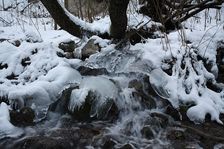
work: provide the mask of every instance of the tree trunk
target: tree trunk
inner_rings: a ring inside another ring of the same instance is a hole
[[[110,0],[109,11],[109,12],[111,23],[110,33],[113,38],[117,39],[121,39],[125,37],[126,30],[127,26],[127,15],[126,13],[129,1],[130,0]]]
[[[89,34],[90,35],[99,35],[98,32],[93,32],[88,30],[84,30],[80,25],[73,21],[71,19],[64,8],[63,8],[57,0],[41,0],[41,1],[46,8],[48,10],[52,17],[59,26],[66,31],[75,36],[80,38],[83,36],[82,33],[85,32]],[[129,1],[130,0],[110,0],[109,3],[110,3],[109,8],[109,13],[111,21],[111,36],[116,39],[120,39],[124,38],[126,32],[127,24],[127,15],[126,13]],[[102,37],[108,37],[106,33],[102,34],[101,33]]]
[[[41,1],[46,8],[49,12],[55,21],[60,27],[68,32],[73,35],[77,37],[82,37],[81,28],[81,26],[76,24],[76,23],[72,21],[66,13],[64,9],[59,3],[57,0],[41,0]]]

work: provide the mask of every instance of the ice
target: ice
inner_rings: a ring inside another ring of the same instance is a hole
[[[74,109],[79,108],[83,105],[86,100],[86,98],[90,91],[97,97],[92,101],[93,105],[92,106],[91,115],[93,116],[97,115],[98,116],[100,115],[99,110],[103,108],[109,103],[107,102],[111,102],[111,100],[115,100],[118,96],[118,90],[114,83],[109,80],[109,79],[102,77],[98,76],[100,77],[86,77],[82,80],[80,84],[79,89],[74,89],[71,94],[70,102],[69,103],[69,107],[70,111],[74,111]],[[110,109],[109,107],[108,111]]]

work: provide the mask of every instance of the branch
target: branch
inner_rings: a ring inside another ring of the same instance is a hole
[[[216,2],[210,3],[203,5],[201,5],[201,7],[191,12],[177,21],[181,22],[180,23],[195,15],[200,12],[208,8],[213,8],[220,9],[219,5],[223,3],[224,1],[224,0],[219,1],[221,2]]]
[[[71,14],[62,6],[58,0],[40,0],[42,3],[46,8],[52,17],[59,26],[64,30],[73,35],[77,37],[82,38],[84,34],[87,36],[97,35],[103,38],[108,38],[108,36],[109,36],[107,32],[103,33],[99,31],[101,30],[93,30],[91,26],[91,23],[86,22],[76,17]]]

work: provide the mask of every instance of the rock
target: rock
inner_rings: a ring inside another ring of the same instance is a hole
[[[0,104],[3,102],[7,104],[8,106],[9,104],[9,100],[7,96],[5,95],[1,95],[0,98]]]
[[[101,129],[97,130],[93,125],[85,124],[81,124],[80,126],[67,128],[57,128],[50,130],[46,130],[46,134],[37,135],[33,137],[28,136],[21,140],[21,139],[15,142],[15,144],[10,148],[17,149],[66,149],[76,149],[74,148],[80,149],[84,149],[94,141],[93,138],[100,134]]]
[[[9,39],[1,38],[0,41],[1,42],[7,41]]]
[[[70,40],[70,41],[60,43],[59,46],[59,48],[63,50],[65,52],[69,52],[70,53],[74,52],[75,48],[77,48],[77,46],[74,41]]]
[[[171,140],[184,140],[185,139],[184,132],[183,130],[173,129],[169,131],[168,130],[167,137],[168,138]]]
[[[64,57],[68,59],[72,59],[75,58],[74,51],[76,47],[77,49],[77,46],[74,41],[70,40],[70,41],[60,43],[58,47],[64,51],[62,52],[57,52],[57,55],[60,57]]]
[[[21,45],[21,41],[19,40],[12,40],[14,41],[10,41],[14,46],[19,47]]]
[[[95,103],[96,105],[95,101],[97,101],[99,97],[97,93],[92,91],[89,91],[84,103],[79,107],[75,107],[74,109],[69,109],[69,103],[71,98],[71,94],[74,89],[78,89],[79,87],[76,85],[71,85],[71,86],[65,89],[62,93],[58,100],[54,103],[50,105],[49,110],[49,111],[56,112],[62,114],[69,113],[75,119],[79,121],[82,121],[89,122],[93,120],[113,120],[117,118],[118,114],[118,109],[116,105],[112,99],[107,101],[107,102],[100,106],[96,109],[92,106],[96,106]],[[93,110],[97,110],[97,115],[93,115],[91,114],[95,114],[96,111]]]
[[[106,140],[102,147],[102,149],[114,149],[114,147],[116,144],[116,142],[111,139],[107,140]]]
[[[96,103],[97,104],[96,100],[97,101],[99,97],[96,92],[89,91],[89,92],[86,98],[84,103],[83,103],[81,107],[77,107],[71,112],[70,110],[71,115],[76,119],[80,121],[85,121],[100,120],[113,120],[117,118],[118,114],[118,109],[116,105],[112,99],[111,100],[107,100],[104,104],[98,107],[98,109],[94,109],[97,107],[94,107]]]
[[[169,116],[163,113],[157,112],[154,112],[150,113],[151,118],[152,116],[151,122],[149,122],[151,126],[156,126],[154,125],[161,127],[161,128],[165,128],[169,125],[170,121],[169,120]]]
[[[165,113],[169,115],[175,120],[180,121],[181,120],[181,116],[180,112],[176,109],[169,103],[168,104],[165,110]]]
[[[132,147],[134,146],[130,144],[126,144],[124,145],[120,148],[118,149],[134,149],[136,147]]]
[[[182,130],[177,129],[173,129],[167,132],[167,138],[171,140],[184,140],[185,138],[184,131]]]
[[[8,64],[6,64],[0,63],[0,70],[5,69],[9,68],[8,67]]]
[[[127,87],[132,88],[133,88],[137,91],[142,91],[143,89],[143,85],[139,80],[135,79],[129,82],[129,86]]]
[[[82,48],[81,53],[82,60],[86,60],[85,59],[90,57],[91,55],[96,53],[100,51],[100,46],[99,45],[94,43],[95,41],[95,39],[90,39],[84,47]]]
[[[109,73],[106,68],[91,68],[83,66],[80,66],[77,70],[79,71],[82,76],[93,76],[104,75],[108,75]]]
[[[33,110],[34,109],[32,109],[28,107],[23,107],[22,109],[18,111],[14,110],[10,111],[10,120],[13,125],[18,126],[26,126],[33,125],[35,116],[35,114]]]
[[[58,52],[58,50],[56,53],[58,57],[65,57],[65,54],[61,53],[63,52]]]
[[[24,68],[25,67],[31,64],[31,61],[29,57],[25,57],[27,58],[22,59],[21,64]]]
[[[154,137],[154,135],[152,129],[151,130],[150,126],[144,126],[141,131],[142,136],[147,139],[153,139]]]
[[[128,86],[129,88],[133,88],[136,90],[133,93],[133,97],[134,97],[139,100],[142,104],[144,106],[151,109],[156,107],[156,104],[154,100],[149,91],[150,90],[149,87],[150,85],[148,80],[143,77],[142,80],[139,80],[135,79],[131,81],[130,81]]]
[[[65,140],[58,139],[49,137],[42,136],[32,137],[25,139],[22,141],[16,144],[14,147],[16,149],[16,148],[21,149],[21,148],[28,149],[65,149],[74,147],[71,145],[73,144],[71,144]]]
[[[68,108],[68,104],[70,99],[71,93],[73,89],[78,89],[78,86],[76,84],[72,84],[74,85],[71,85],[67,88],[63,90],[58,100],[50,105],[48,111],[60,113],[60,114],[64,114],[68,112],[69,111]]]
[[[12,74],[7,76],[6,78],[9,80],[18,80],[18,75],[15,75],[13,72]]]

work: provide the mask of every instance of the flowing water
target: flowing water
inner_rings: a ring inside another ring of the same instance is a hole
[[[12,148],[38,148],[45,145],[53,147],[62,145],[62,148],[116,148],[170,148],[170,143],[167,137],[167,130],[174,124],[174,120],[164,112],[167,105],[166,101],[155,94],[149,82],[149,75],[153,68],[153,66],[150,61],[141,60],[141,53],[138,51],[127,51],[109,50],[94,55],[87,61],[83,62],[83,66],[96,69],[102,68],[106,68],[108,73],[93,77],[87,76],[83,76],[84,80],[80,85],[72,94],[78,95],[87,96],[89,90],[93,89],[98,93],[97,100],[92,106],[90,110],[96,111],[89,117],[93,117],[96,115],[104,115],[107,119],[97,119],[84,121],[80,121],[68,114],[58,111],[48,111],[48,113],[44,119],[40,119],[35,125],[19,129],[23,131],[18,137],[13,138],[1,137],[1,146]],[[108,109],[105,109],[103,105],[112,100],[116,106],[116,109],[112,106],[104,106]],[[71,99],[70,104],[78,105],[83,103],[75,99]],[[116,110],[113,114],[108,114],[112,110]],[[66,106],[62,104],[60,104],[56,106]],[[102,107],[101,111],[97,109]],[[46,142],[42,141],[42,144],[40,140],[45,140]],[[64,108],[58,108],[59,110]],[[110,98],[111,100],[106,100]]]

